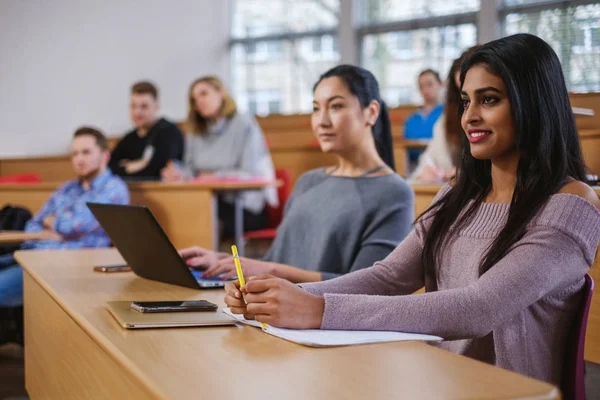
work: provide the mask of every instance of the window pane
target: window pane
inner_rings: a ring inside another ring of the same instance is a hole
[[[417,81],[418,75],[422,70],[430,68],[439,72],[441,77],[445,79],[452,62],[461,55],[463,51],[476,43],[476,28],[472,23],[463,25],[440,27],[409,31],[393,32],[382,34],[375,34],[365,36],[362,48],[362,55],[363,65],[375,74],[380,84],[383,99],[391,108],[400,104],[421,104],[422,100],[419,93]]]
[[[480,0],[455,0],[451,1],[445,0],[366,0],[366,22],[381,22],[398,21],[456,14],[466,13],[479,10],[480,6]]]
[[[529,5],[543,3],[549,1],[547,0],[503,0],[503,4],[506,6],[510,6]]]
[[[318,77],[328,69],[338,64],[340,58],[338,53],[337,38],[329,35],[318,37],[309,37],[301,39],[269,42],[263,41],[254,42],[250,51],[247,45],[239,44],[234,45],[231,50],[231,67],[233,83],[232,90],[240,110],[265,115],[272,113],[307,113],[312,111],[312,88]]]
[[[233,0],[232,36],[236,38],[254,37],[281,33],[313,31],[320,29],[337,29],[339,18],[339,0]]]
[[[549,43],[557,53],[561,61],[569,90],[576,92],[600,91],[600,37],[600,2],[596,4],[564,8],[556,8],[534,13],[516,13],[508,14],[505,19],[505,34],[508,35],[522,32],[535,34]]]

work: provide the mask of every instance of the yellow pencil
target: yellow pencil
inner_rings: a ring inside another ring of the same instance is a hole
[[[237,274],[239,283],[240,283],[240,288],[244,286],[245,286],[245,281],[239,258],[239,256],[236,245],[232,245],[232,247],[231,247],[234,260],[234,262]],[[264,329],[268,328],[266,323],[262,323],[263,330]],[[245,303],[246,302],[245,297],[246,296],[242,293],[243,298]]]

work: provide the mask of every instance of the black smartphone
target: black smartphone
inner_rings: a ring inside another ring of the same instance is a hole
[[[162,301],[140,302],[137,301],[131,302],[131,308],[137,311],[144,313],[178,312],[187,312],[210,311],[217,311],[218,307],[216,304],[203,300],[197,300],[195,301]]]
[[[127,265],[97,265],[93,267],[93,270],[97,272],[124,272],[131,271],[131,268]]]

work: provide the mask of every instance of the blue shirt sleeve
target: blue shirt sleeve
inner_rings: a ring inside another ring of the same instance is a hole
[[[422,126],[423,119],[418,112],[407,119],[405,123],[404,136],[405,139],[420,139],[423,135],[421,126]]]
[[[63,195],[64,190],[64,186],[59,189],[55,191],[47,202],[43,206],[39,213],[27,222],[25,228],[25,232],[40,232],[44,230],[42,223],[44,219],[48,216],[52,215],[56,215],[56,208],[57,198]]]

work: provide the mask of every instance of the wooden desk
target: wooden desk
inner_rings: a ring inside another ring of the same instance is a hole
[[[597,251],[594,263],[590,269],[589,273],[595,281],[595,292],[592,298],[590,312],[588,318],[588,322],[586,336],[585,359],[596,363],[600,363],[600,251]],[[596,187],[595,190],[600,198],[600,187]]]
[[[0,244],[18,244],[30,240],[41,240],[44,236],[39,232],[34,232],[12,231],[0,231]]]
[[[415,193],[415,216],[417,217],[423,213],[431,204],[436,195],[442,187],[442,185],[428,184],[410,184]]]
[[[0,159],[0,175],[16,175],[24,173],[33,173],[38,174],[43,182],[56,182],[75,179],[76,177],[72,164],[70,155],[63,155],[42,157],[31,157]]]
[[[170,184],[158,182],[128,183],[131,197],[131,204],[149,207],[176,248],[182,248],[194,245],[198,245],[207,248],[213,248],[216,242],[218,225],[215,215],[216,208],[215,193],[223,191],[253,190],[262,188],[268,185],[263,183],[180,183]],[[34,213],[38,212],[51,195],[63,183],[43,183],[30,185],[0,185],[0,205],[8,204],[21,205],[28,208]]]
[[[587,129],[579,131],[582,151],[586,165],[595,175],[600,175],[600,129]]]
[[[24,266],[26,388],[32,399],[94,398],[227,399],[308,399],[421,398],[425,399],[462,398],[494,399],[517,398],[559,398],[558,390],[551,385],[441,350],[423,343],[409,342],[320,349],[309,348],[273,337],[256,328],[245,326],[127,331],[121,328],[105,308],[105,302],[112,300],[174,300],[205,299],[222,305],[223,291],[197,291],[138,278],[131,273],[100,274],[92,271],[93,264],[109,264],[123,262],[115,250],[84,250],[57,252],[16,252],[16,258]]]

